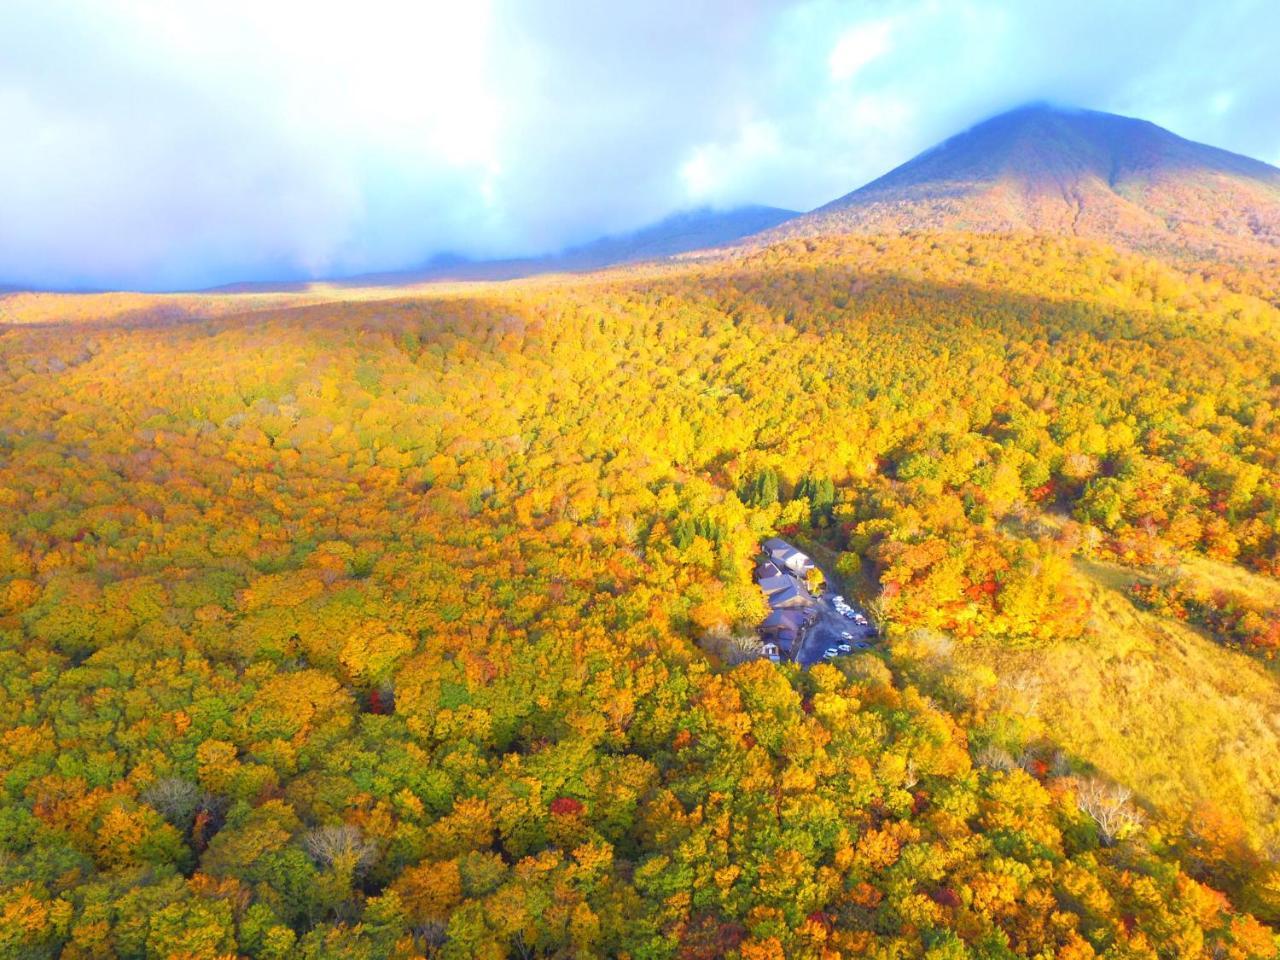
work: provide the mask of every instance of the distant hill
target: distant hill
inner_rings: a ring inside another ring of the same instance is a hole
[[[1029,231],[1095,237],[1139,249],[1174,248],[1204,255],[1244,252],[1276,253],[1280,248],[1280,169],[1250,158],[1187,140],[1149,122],[1105,113],[1033,104],[999,115],[949,139],[863,187],[783,226],[777,233],[796,235],[838,232],[892,232],[949,229],[984,232]]]
[[[584,264],[591,267],[661,258],[700,249],[718,247],[779,225],[797,216],[798,212],[765,206],[746,206],[725,211],[718,211],[706,208],[675,214],[655,224],[631,233],[601,238],[588,244],[568,249],[556,259]]]
[[[438,255],[418,269],[364,275],[326,282],[241,282],[201,291],[166,293],[28,291],[18,287],[0,286],[0,324],[38,323],[69,319],[120,318],[159,320],[201,315],[206,316],[329,300],[365,287],[373,299],[387,294],[379,289],[442,281],[498,281],[551,273],[586,272],[614,265],[661,259],[683,253],[724,246],[774,227],[799,213],[765,206],[748,206],[726,211],[705,208],[676,214],[638,231],[605,237],[549,256],[499,260],[472,260],[453,254]]]
[[[615,265],[659,259],[692,251],[723,246],[778,226],[800,214],[796,211],[757,205],[750,205],[727,210],[700,208],[675,214],[656,223],[632,232],[607,236],[545,256],[496,260],[474,260],[451,254],[438,255],[419,269],[363,275],[346,279],[343,284],[362,286],[373,284],[401,284],[435,280],[502,280],[555,272],[583,272]]]

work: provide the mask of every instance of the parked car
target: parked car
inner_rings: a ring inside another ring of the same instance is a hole
[[[835,658],[840,654],[836,647],[830,647],[825,650],[823,654],[823,660],[831,660]]]
[[[867,625],[868,622],[866,617],[861,614],[854,614],[853,618],[855,622],[861,625]]]
[[[864,640],[854,642],[853,647],[858,650],[866,650],[871,649],[871,644]]]
[[[850,640],[854,639],[853,634],[848,631],[842,631],[841,634],[842,639],[846,640]]]
[[[843,616],[847,618],[856,620],[859,615],[851,609],[847,608],[842,611]]]
[[[837,648],[841,654],[848,654],[852,652],[853,646],[847,642],[842,642],[837,644]]]

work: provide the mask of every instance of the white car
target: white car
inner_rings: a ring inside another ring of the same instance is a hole
[[[846,640],[850,640],[854,639],[853,634],[847,631],[842,631],[841,634],[842,639]]]
[[[830,647],[825,650],[823,654],[823,660],[830,660],[836,658],[839,654],[837,647]]]

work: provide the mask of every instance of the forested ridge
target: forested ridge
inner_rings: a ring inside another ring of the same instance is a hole
[[[1206,562],[1269,585],[1280,575],[1280,312],[1235,272],[1175,267],[1074,239],[924,234],[807,239],[688,264],[199,318],[86,320],[0,327],[0,957],[243,957],[1264,957],[1276,955],[1280,905],[1276,719],[1242,693],[1236,711],[1259,746],[1238,771],[1246,808],[1225,791],[1168,803],[1055,740],[1051,716],[1033,736],[1015,707],[959,697],[919,661],[920,651],[1090,649],[1104,625],[1078,570],[1086,563],[1127,571],[1135,611],[1193,627],[1274,685],[1280,626],[1271,593],[1204,582]],[[887,638],[879,650],[811,668],[721,662],[716,640],[751,634],[765,611],[751,571],[760,540],[782,531],[831,552],[844,576],[864,586]]]

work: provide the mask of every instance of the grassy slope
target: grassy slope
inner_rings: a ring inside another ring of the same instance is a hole
[[[1185,558],[1181,564],[1181,570],[1190,579],[1210,588],[1223,590],[1240,596],[1260,606],[1272,608],[1280,607],[1280,581],[1259,574],[1239,566],[1202,557]]]
[[[1056,742],[1068,755],[1129,786],[1148,803],[1175,813],[1205,799],[1241,814],[1257,840],[1280,839],[1280,678],[1254,659],[1221,646],[1192,627],[1136,609],[1123,592],[1134,575],[1120,567],[1080,561],[1076,568],[1093,605],[1093,631],[1082,641],[1061,643],[1044,650],[1018,651],[955,646],[953,666],[970,685],[985,677],[994,694],[1013,677],[1032,679],[1033,695],[1016,697],[1029,712],[1026,731]],[[1256,589],[1280,590],[1275,584],[1228,565],[1193,560],[1198,571],[1212,565],[1214,576],[1260,581]]]

